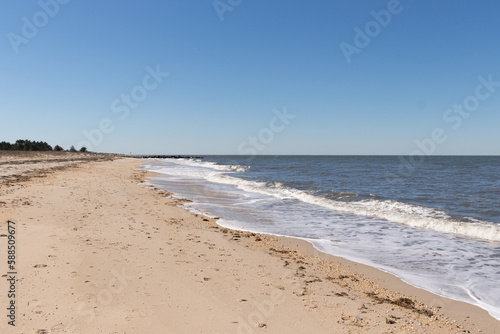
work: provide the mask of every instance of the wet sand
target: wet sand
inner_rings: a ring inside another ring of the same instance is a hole
[[[7,324],[8,293],[0,293],[0,304],[5,314],[0,324],[0,332],[8,333],[377,333],[499,333],[500,323],[477,307],[443,298],[410,286],[393,276],[369,267],[318,252],[306,241],[230,230],[217,225],[216,220],[192,213],[178,206],[185,201],[170,197],[169,193],[141,185],[149,174],[140,170],[141,159],[120,159],[100,161],[80,161],[45,172],[51,165],[29,171],[21,170],[9,175],[0,175],[5,182],[0,183],[0,251],[1,275],[7,272],[7,220],[16,222],[17,251],[16,312],[16,328]],[[0,286],[1,291],[9,291],[7,277],[3,277]]]

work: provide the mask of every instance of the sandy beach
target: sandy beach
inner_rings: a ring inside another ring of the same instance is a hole
[[[391,275],[372,268],[318,252],[306,241],[231,230],[218,226],[216,220],[190,212],[180,207],[184,200],[172,198],[170,193],[145,186],[149,173],[139,170],[143,160],[111,156],[63,155],[51,158],[27,156],[14,158],[0,155],[0,282],[1,333],[321,333],[500,333],[500,323],[478,307],[440,297],[408,285]],[[8,220],[15,223],[16,253],[15,298],[7,297],[10,286],[7,263]],[[15,327],[8,324],[10,300],[15,300]]]

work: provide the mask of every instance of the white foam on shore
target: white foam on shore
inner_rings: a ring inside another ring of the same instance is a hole
[[[167,175],[152,183],[192,200],[187,207],[212,216],[225,217],[219,224],[235,229],[301,238],[310,242],[321,251],[375,267],[394,274],[410,284],[446,297],[467,302],[484,308],[493,316],[500,319],[500,287],[494,278],[500,276],[500,244],[484,242],[478,239],[492,240],[491,235],[498,235],[498,231],[493,223],[470,220],[465,222],[455,220],[444,212],[435,209],[393,201],[371,199],[360,201],[345,202],[312,195],[277,182],[248,181],[234,176],[240,166],[224,167],[211,163],[172,160],[150,165],[146,169]],[[465,236],[474,238],[459,238],[455,236]]]
[[[416,228],[427,229],[445,233],[491,241],[500,241],[500,225],[471,218],[466,221],[458,221],[442,211],[436,209],[390,200],[381,200],[373,199],[345,202],[312,195],[300,190],[288,187],[282,183],[278,182],[271,183],[267,182],[251,181],[231,176],[230,172],[241,172],[247,170],[247,166],[231,165],[223,165],[199,160],[181,159],[165,159],[169,162],[175,163],[175,167],[164,168],[160,166],[156,168],[149,166],[157,172],[178,176],[186,176],[202,178],[210,182],[237,186],[241,190],[269,195],[282,199],[293,199],[337,211],[378,218]]]
[[[215,173],[211,173],[204,177],[211,182],[234,185],[243,190],[271,195],[283,199],[293,199],[338,211],[379,218],[417,228],[421,228],[446,233],[492,241],[500,241],[500,225],[473,219],[467,222],[463,222],[455,220],[444,212],[434,209],[400,202],[392,200],[367,200],[347,202],[338,201],[312,195],[303,191],[284,186],[283,184],[277,183],[270,186],[264,182],[249,181],[223,174]]]

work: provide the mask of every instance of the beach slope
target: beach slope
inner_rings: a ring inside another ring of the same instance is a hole
[[[169,193],[146,187],[143,183],[149,174],[140,170],[141,160],[125,158],[105,161],[88,161],[29,178],[20,178],[0,184],[0,275],[4,275],[0,284],[0,305],[3,312],[0,323],[0,333],[377,333],[497,333],[498,322],[476,307],[448,300],[408,286],[391,275],[317,252],[309,244],[298,240],[234,231],[218,226],[215,219],[192,213],[180,207],[184,201],[170,197]],[[7,292],[10,287],[7,263],[7,223],[10,219],[16,225],[16,263],[15,298],[9,298]],[[7,309],[11,300],[15,300],[15,327],[8,324]]]

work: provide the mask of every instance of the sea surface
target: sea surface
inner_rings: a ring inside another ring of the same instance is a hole
[[[208,156],[201,160],[187,159],[151,160],[143,168],[162,174],[151,179],[152,185],[173,192],[178,197],[190,199],[189,209],[215,217],[220,217],[219,224],[233,229],[295,237],[307,240],[321,251],[375,267],[395,275],[413,285],[446,297],[480,306],[500,321],[500,157],[460,156],[401,157],[390,156]]]

